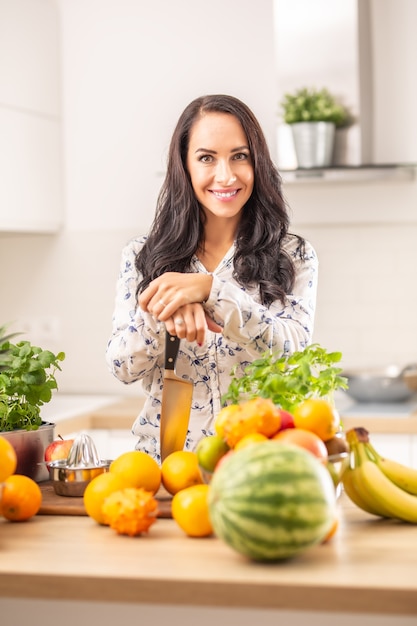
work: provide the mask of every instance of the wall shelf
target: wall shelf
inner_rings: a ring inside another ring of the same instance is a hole
[[[280,170],[282,178],[284,184],[295,184],[337,182],[357,182],[380,181],[411,181],[416,179],[417,164],[380,164],[376,165],[348,166],[338,166],[326,168],[299,169],[293,170]]]

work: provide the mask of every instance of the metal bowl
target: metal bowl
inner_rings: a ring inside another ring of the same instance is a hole
[[[87,486],[92,479],[101,474],[109,471],[111,460],[103,460],[97,465],[90,467],[82,467],[76,468],[72,467],[68,467],[68,459],[62,459],[48,463],[50,480],[57,495],[65,496],[82,497]]]
[[[348,384],[347,394],[356,400],[362,402],[403,402],[408,400],[412,397],[416,390],[417,370],[417,366],[408,366],[403,368],[394,365],[384,368],[377,368],[357,369],[345,371],[342,374],[347,378]]]

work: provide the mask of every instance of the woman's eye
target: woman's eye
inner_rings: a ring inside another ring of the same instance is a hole
[[[199,160],[203,163],[211,163],[213,159],[212,155],[202,155]]]
[[[249,154],[245,153],[238,153],[234,155],[234,159],[237,160],[247,160],[249,158]]]

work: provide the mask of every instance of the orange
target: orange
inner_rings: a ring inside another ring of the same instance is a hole
[[[209,485],[202,484],[200,485],[194,485],[182,490],[175,494],[172,500],[172,517],[183,531],[190,537],[205,537],[210,536],[213,532],[212,524],[210,520],[208,502]]]
[[[123,453],[111,463],[109,470],[112,473],[118,474],[123,480],[125,487],[142,488],[153,493],[157,492],[161,483],[161,469],[157,462],[144,451],[134,450]]]
[[[39,485],[32,479],[24,475],[14,474],[4,480],[1,504],[1,513],[7,520],[14,521],[25,521],[29,519],[39,511],[42,501],[42,494]]]
[[[10,476],[16,471],[17,463],[17,456],[14,448],[6,438],[0,435],[0,483],[2,482]]]
[[[242,437],[235,446],[233,450],[237,451],[249,445],[267,440],[268,438],[267,436],[261,433],[254,433],[248,434]]]
[[[107,525],[104,520],[104,516],[102,510],[102,506],[105,499],[111,494],[116,491],[126,487],[122,477],[115,473],[107,472],[94,477],[87,486],[84,493],[83,500],[87,515],[100,524]]]
[[[301,428],[313,432],[324,441],[326,441],[334,437],[339,430],[340,426],[340,418],[338,413],[331,403],[323,399],[317,398],[308,398],[299,404],[293,411],[294,423],[296,428]]]
[[[298,428],[292,428],[284,430],[278,432],[272,439],[304,448],[308,450],[320,460],[324,462],[327,461],[328,455],[326,446],[319,436],[310,431]]]
[[[173,495],[182,490],[193,485],[202,484],[203,480],[198,463],[198,457],[196,453],[189,451],[176,451],[167,456],[164,460],[161,467],[163,485],[168,492]]]

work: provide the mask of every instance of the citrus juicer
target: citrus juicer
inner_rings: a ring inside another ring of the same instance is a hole
[[[49,475],[56,494],[63,496],[72,496],[79,497],[83,496],[85,489],[90,481],[98,475],[108,471],[110,466],[111,460],[100,460],[94,441],[89,434],[83,433],[76,437],[67,458],[54,461],[48,463]]]

